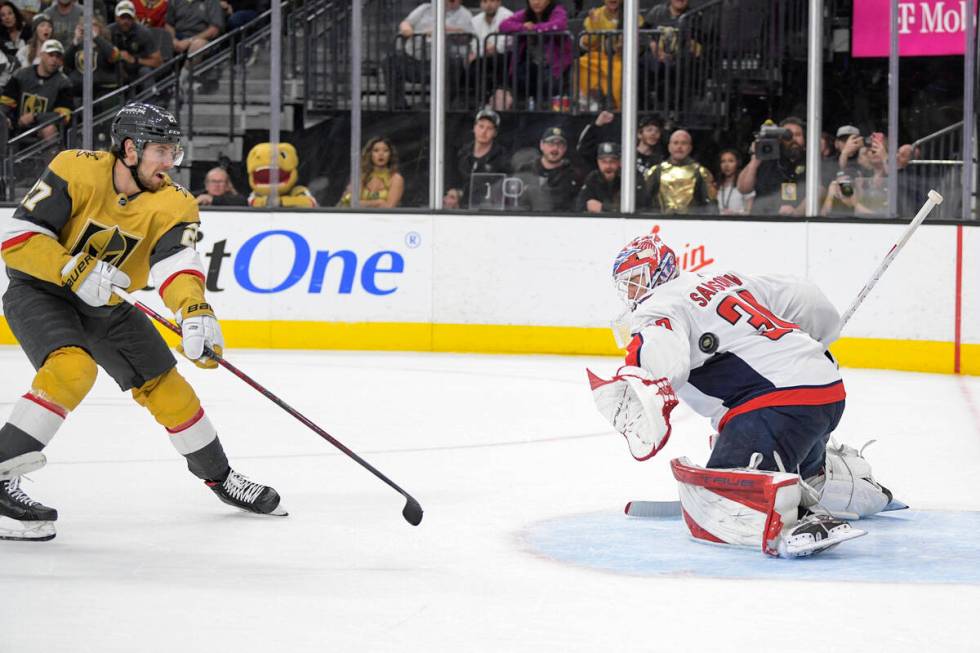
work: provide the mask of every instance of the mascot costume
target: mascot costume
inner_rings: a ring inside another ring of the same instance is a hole
[[[280,207],[317,207],[317,202],[306,186],[296,185],[298,178],[299,157],[294,146],[288,143],[278,143],[278,183],[277,187]],[[249,153],[246,161],[249,184],[252,190],[248,200],[249,207],[264,207],[268,205],[268,199],[271,191],[270,168],[272,153],[271,143],[266,142],[255,145]]]

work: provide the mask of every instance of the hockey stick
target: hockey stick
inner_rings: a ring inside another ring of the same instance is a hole
[[[419,525],[422,519],[423,511],[418,501],[383,474],[342,443],[260,384],[206,346],[205,354],[284,410],[377,477],[404,497],[407,500],[402,512],[403,517],[413,526]],[[124,300],[151,318],[178,335],[182,333],[181,328],[142,303],[126,291],[118,287],[114,287],[114,292]]]
[[[841,318],[841,331],[876,284],[897,255],[909,240],[913,233],[935,207],[943,202],[943,196],[935,190],[929,190],[928,198],[906,229],[897,243],[893,245],[871,277],[845,312]]]

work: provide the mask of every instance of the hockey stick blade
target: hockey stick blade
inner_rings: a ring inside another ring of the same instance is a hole
[[[422,519],[423,511],[417,500],[353,451],[269,390],[264,387],[210,348],[205,347],[204,353],[223,367],[302,423],[404,497],[407,502],[402,512],[403,517],[413,526],[419,525]],[[123,288],[113,287],[114,293],[158,323],[178,335],[182,335],[180,327],[166,319],[151,308],[140,302]]]
[[[625,507],[624,512],[628,517],[647,518],[671,518],[680,516],[682,513],[680,501],[629,501]]]
[[[403,517],[413,526],[417,526],[421,523],[423,516],[423,510],[419,503],[413,497],[409,497],[402,512]]]

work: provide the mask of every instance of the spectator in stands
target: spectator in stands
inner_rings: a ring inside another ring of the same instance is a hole
[[[435,11],[431,3],[425,2],[416,7],[399,25],[399,34],[401,38],[396,41],[396,51],[390,54],[385,60],[386,84],[389,110],[401,110],[409,108],[405,93],[405,82],[428,84],[430,76],[431,38],[435,23]],[[461,0],[446,0],[446,24],[448,59],[447,82],[449,101],[453,101],[459,93],[460,82],[469,56],[474,33],[472,14],[461,4]]]
[[[620,167],[620,147],[618,143],[610,142],[600,143],[597,149],[597,169],[588,174],[578,195],[576,203],[576,212],[606,213],[619,211],[620,205],[620,192],[621,188]]]
[[[74,0],[55,0],[53,4],[46,9],[43,13],[51,19],[53,27],[53,33],[52,38],[62,44],[70,43],[73,37],[75,29],[83,15],[83,8]],[[97,14],[96,7],[92,10]]]
[[[837,168],[834,172],[842,171],[849,176],[858,177],[864,175],[864,170],[859,161],[862,148],[865,144],[865,140],[857,127],[850,125],[845,125],[838,128],[834,145],[837,155]]]
[[[719,213],[723,215],[743,215],[751,213],[752,203],[755,193],[743,194],[737,189],[737,180],[741,167],[741,157],[736,149],[724,149],[719,156],[719,185],[717,198]]]
[[[360,164],[360,208],[393,208],[399,206],[404,192],[404,179],[398,170],[398,159],[397,152],[390,140],[384,137],[376,137],[369,140],[362,150]],[[338,205],[349,208],[352,204],[351,187],[349,183]]]
[[[116,64],[120,59],[120,52],[108,38],[109,32],[98,17],[92,19],[91,29],[94,65],[88,66],[92,69],[94,94],[97,96],[118,86],[118,77]],[[72,91],[77,98],[82,98],[85,62],[84,57],[84,18],[77,26],[70,46],[65,54],[64,69],[73,86]]]
[[[480,0],[481,12],[471,18],[476,38],[475,49],[470,55],[468,79],[474,84],[479,84],[481,72],[487,76],[485,88],[495,89],[504,83],[508,63],[507,54],[511,44],[511,37],[496,36],[488,39],[489,35],[498,33],[500,24],[514,13],[501,5],[501,0]],[[487,97],[481,97],[480,101],[486,101]]]
[[[226,31],[230,32],[248,23],[258,16],[258,0],[219,0],[221,6],[226,15]]]
[[[867,158],[870,169],[870,175],[863,177],[851,177],[844,171],[833,181],[829,184],[821,211],[822,215],[887,216],[888,203],[887,140],[884,134],[875,131],[870,137],[870,144],[867,148]]]
[[[129,0],[120,0],[115,7],[116,22],[109,26],[110,41],[118,50],[122,63],[123,81],[127,83],[149,73],[164,62],[157,43],[149,29],[137,23],[135,5]]]
[[[24,67],[36,65],[40,62],[40,52],[42,43],[52,37],[53,26],[50,18],[44,14],[38,14],[32,22],[32,35],[26,44],[17,52],[17,60],[19,67]]]
[[[655,114],[644,114],[638,120],[636,155],[636,189],[637,197],[645,197],[644,178],[648,170],[666,159],[667,152],[662,140],[663,120]],[[601,111],[593,122],[588,124],[580,134],[576,150],[583,161],[597,161],[598,144],[602,142],[616,142],[620,137],[620,124],[618,116],[610,111]]]
[[[1,0],[0,5],[0,51],[10,61],[16,61],[17,52],[26,44],[23,35],[29,36],[30,28],[25,29],[25,24],[23,16],[17,6],[9,0]]]
[[[561,33],[568,29],[568,19],[566,9],[555,0],[527,0],[526,8],[516,12],[500,24],[500,32],[520,34],[516,41],[516,54],[511,57],[509,74],[510,87],[496,90],[493,107],[498,110],[508,110],[514,105],[514,91],[528,100],[528,110],[549,108],[550,99],[571,94],[570,71],[573,58],[573,42]]]
[[[738,189],[742,194],[757,193],[752,208],[754,214],[763,215],[773,214],[788,215],[802,215],[805,207],[804,197],[806,180],[804,124],[800,118],[788,117],[780,122],[780,126],[786,128],[792,136],[780,141],[778,159],[762,161],[755,156],[755,143],[753,143],[751,159],[738,176]]]
[[[468,206],[468,199],[470,192],[470,180],[474,173],[498,173],[505,174],[509,172],[509,155],[496,141],[500,123],[500,117],[493,109],[485,108],[476,115],[473,128],[473,141],[465,144],[458,152],[455,163],[447,176],[447,190],[443,200],[443,207],[449,209],[464,208]]]
[[[52,139],[58,137],[58,127],[67,125],[70,121],[73,103],[70,80],[60,71],[64,58],[64,48],[58,40],[51,39],[42,44],[41,61],[38,65],[19,69],[9,80],[0,96],[0,107],[10,128],[16,133],[21,133],[57,117],[61,119],[45,126],[38,133],[41,138]]]
[[[229,175],[225,169],[219,166],[213,168],[207,172],[204,182],[205,186],[204,192],[197,195],[196,200],[199,206],[248,206],[247,199],[236,191]]]
[[[541,156],[515,174],[523,183],[523,191],[517,201],[517,208],[531,211],[562,212],[571,211],[579,189],[579,176],[567,154],[567,139],[564,131],[559,127],[550,127],[544,133],[539,143]]]
[[[692,159],[693,144],[691,134],[682,128],[672,133],[668,143],[669,158],[649,170],[645,177],[645,205],[660,213],[671,214],[702,213],[711,212],[716,198],[716,189],[714,179],[709,170]]]
[[[202,48],[222,32],[225,22],[225,17],[218,0],[179,0],[168,4],[166,16],[166,29],[172,36],[175,53],[193,53]],[[195,92],[208,93],[216,91],[221,70],[216,67],[213,71],[202,77],[194,88]],[[186,84],[192,76],[191,72],[196,62],[191,58],[182,73],[182,83]]]
[[[149,28],[166,28],[166,17],[168,10],[168,0],[132,0],[136,11],[136,16],[139,23]]]
[[[580,40],[580,47],[587,53],[578,58],[580,106],[590,109],[599,106],[609,107],[610,100],[614,109],[618,111],[620,107],[622,86],[622,37],[583,35]],[[602,4],[590,10],[583,24],[584,29],[589,32],[617,31],[621,29],[623,9],[623,0],[604,0]],[[639,17],[639,24],[643,27],[643,18]]]
[[[648,59],[663,64],[672,62],[678,55],[681,45],[679,41],[680,31],[682,27],[682,18],[690,11],[689,0],[668,0],[664,3],[656,6],[649,11],[644,20],[644,28],[658,31],[651,39],[647,53]],[[688,34],[686,47],[693,56],[700,56],[702,47],[692,34]]]

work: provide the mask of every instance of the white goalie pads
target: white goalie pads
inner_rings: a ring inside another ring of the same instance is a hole
[[[778,545],[782,534],[796,525],[801,491],[796,474],[745,469],[711,469],[694,465],[685,457],[671,460],[671,468],[678,485],[684,520],[691,534],[695,539],[718,544],[727,544],[757,548],[770,555],[779,555]]]
[[[613,428],[625,437],[631,454],[637,460],[642,461],[653,457],[668,441],[671,430],[669,415],[679,402],[671,385],[666,378],[655,379],[640,367],[622,366],[610,380],[602,379],[589,370],[587,372],[596,405],[600,413],[609,421]]]
[[[871,440],[859,450],[846,445],[838,445],[833,441],[827,446],[824,470],[821,474],[805,479],[803,505],[807,507],[818,506],[832,515],[848,519],[857,519],[873,515],[887,509],[891,510],[905,508],[905,504],[893,501],[891,493],[873,479],[870,463],[863,457],[863,451],[875,440]]]

